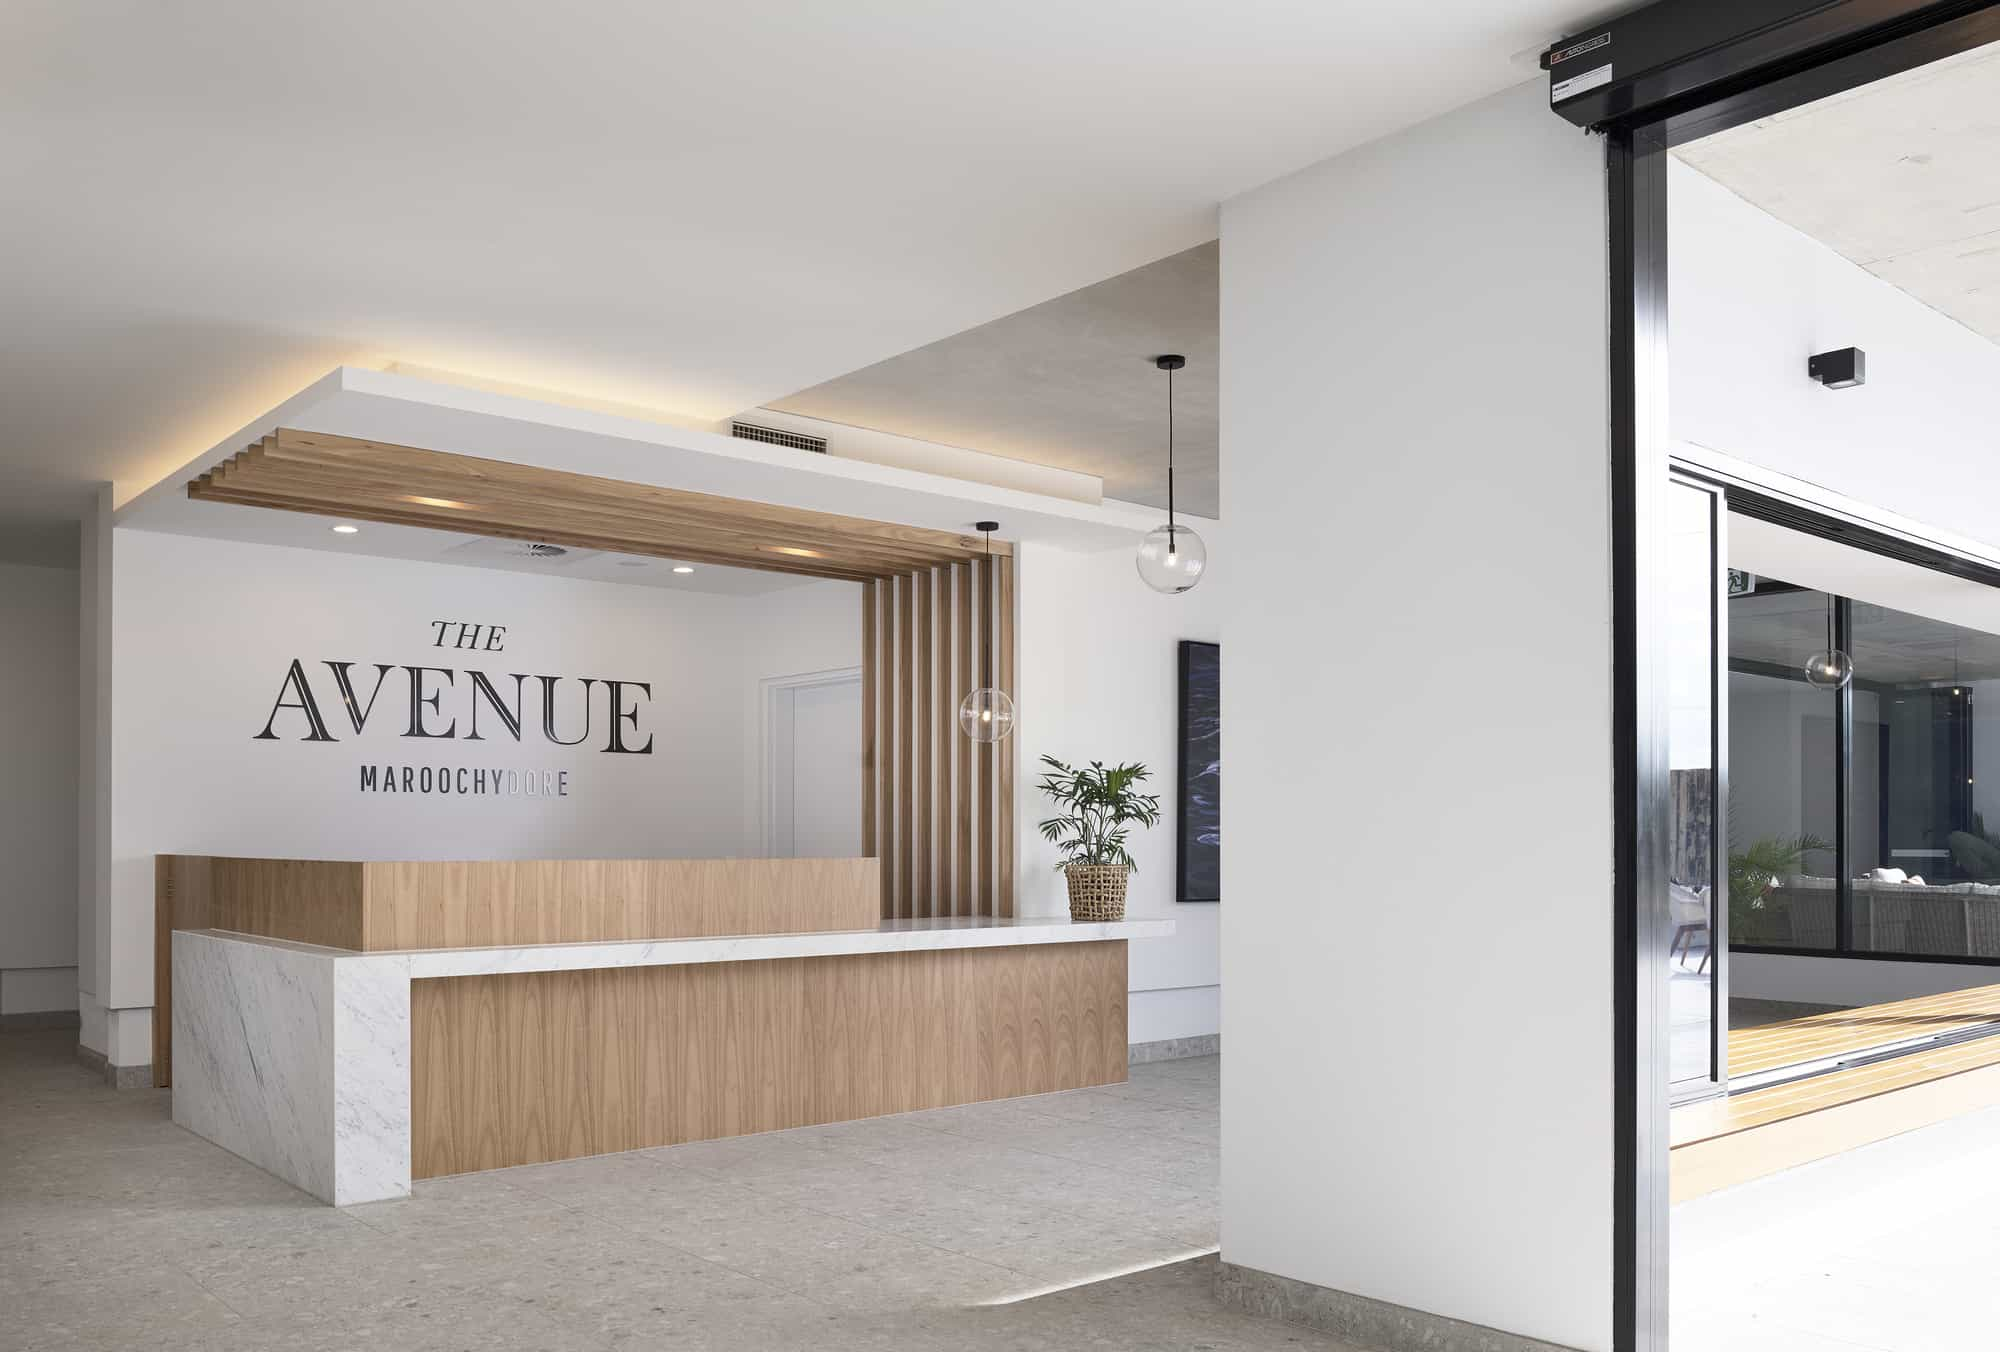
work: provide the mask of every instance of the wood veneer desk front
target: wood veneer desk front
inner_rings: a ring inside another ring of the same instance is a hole
[[[772,933],[366,950],[247,933],[213,924],[171,934],[174,1115],[180,1123],[335,1205],[406,1195],[413,1179],[1124,1081],[1128,940],[1172,933],[1168,919],[1080,925],[1063,919],[878,921],[866,925]],[[750,864],[875,866],[871,861],[733,861]]]

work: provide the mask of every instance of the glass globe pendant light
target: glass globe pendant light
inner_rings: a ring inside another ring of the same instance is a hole
[[[959,725],[963,733],[975,742],[997,743],[1005,739],[1013,729],[1016,717],[1014,703],[1007,692],[989,684],[983,684],[964,697],[959,708]],[[982,627],[982,659],[980,671],[980,681],[990,683],[992,676],[992,618],[989,613]],[[987,574],[990,578],[990,536],[1000,525],[994,521],[980,521],[974,525],[986,538]]]
[[[1176,523],[1174,508],[1174,418],[1173,373],[1186,366],[1186,357],[1177,353],[1155,358],[1156,366],[1167,374],[1168,396],[1168,521],[1148,533],[1142,542],[1137,555],[1136,564],[1139,575],[1154,590],[1167,594],[1185,593],[1199,583],[1205,571],[1207,559],[1205,544],[1192,528]]]
[[[1810,656],[1804,667],[1804,674],[1808,683],[1814,687],[1830,691],[1837,691],[1848,686],[1854,677],[1854,665],[1851,656],[1836,646],[1834,627],[1833,598],[1829,594],[1827,609],[1826,649]]]

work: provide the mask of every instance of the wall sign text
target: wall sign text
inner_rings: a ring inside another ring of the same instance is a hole
[[[265,721],[252,740],[330,743],[371,735],[419,741],[498,742],[584,749],[610,755],[652,755],[655,737],[641,725],[653,692],[650,681],[518,672],[497,673],[470,667],[384,663],[361,664],[329,659],[311,663],[294,656],[283,675]],[[569,770],[381,764],[360,766],[362,792],[565,797],[569,790]],[[430,622],[430,647],[486,653],[503,652],[507,626],[435,619]]]

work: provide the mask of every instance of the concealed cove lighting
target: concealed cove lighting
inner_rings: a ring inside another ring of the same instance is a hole
[[[671,569],[674,573],[683,575],[692,574],[695,570],[692,566],[680,565]]]
[[[416,505],[461,511],[474,510],[476,505],[461,501],[418,495],[404,495],[400,500]]]
[[[336,524],[330,528],[332,533],[343,535],[350,535],[358,533],[360,527],[350,524]]]

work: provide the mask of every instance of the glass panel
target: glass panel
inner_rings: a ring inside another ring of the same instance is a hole
[[[1670,909],[1673,927],[1668,951],[1670,1004],[1672,1021],[1670,1078],[1676,1084],[1716,1079],[1713,900],[1715,871],[1715,784],[1714,633],[1716,600],[1715,497],[1708,492],[1675,482],[1669,495],[1668,557],[1663,586],[1667,615],[1667,686],[1670,715]]]
[[[1729,667],[1729,942],[1733,946],[1835,949],[1838,893],[1836,854],[1836,694],[1808,685],[1803,672],[1808,658],[1826,646],[1830,598],[1823,592],[1800,588],[1778,579],[1732,572],[1728,619]]]
[[[2000,709],[2000,640],[1986,633],[1856,600],[1853,604],[1853,644],[1856,659],[1851,857],[1855,873],[1852,909],[1855,947],[1860,950],[2000,958],[2000,830],[1996,785],[1979,785],[1974,764],[1980,741],[1992,744],[2000,727],[1981,727],[1975,715],[1983,703]]]

